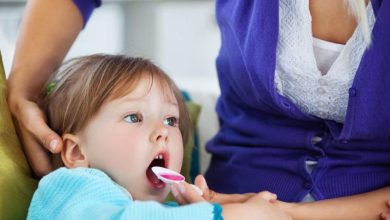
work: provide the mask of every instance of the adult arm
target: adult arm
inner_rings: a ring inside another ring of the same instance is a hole
[[[284,210],[286,211],[296,220],[315,219],[320,220],[342,220],[346,219],[363,220],[374,220],[381,219],[381,213],[390,211],[387,205],[387,201],[390,196],[390,187],[386,187],[381,189],[366,193],[357,195],[313,202],[307,203],[290,203],[276,202]]]
[[[36,103],[38,95],[46,81],[53,72],[61,63],[78,34],[83,27],[83,17],[78,8],[71,0],[30,0],[27,4],[16,46],[15,54],[8,83],[8,91],[7,100],[12,114],[17,124],[17,129],[28,160],[34,172],[39,176],[43,176],[52,170],[47,149],[54,153],[58,153],[62,147],[62,141],[60,137],[47,126],[45,116]]]
[[[289,214],[296,220],[314,219],[323,220],[337,220],[352,219],[357,220],[386,219],[390,220],[390,186],[370,192],[351,196],[308,203],[287,203],[279,201],[275,201],[277,197],[268,192],[262,192],[258,194],[265,200],[274,203]],[[209,189],[203,176],[200,175],[195,178],[195,183],[204,193],[203,198],[210,202],[226,203],[233,202],[244,202],[252,197],[252,194],[234,194],[232,195],[213,192]]]
[[[171,187],[171,191],[178,203],[182,205],[190,204],[192,205],[205,200],[209,202],[217,200],[221,200],[223,202],[222,207],[223,208],[222,215],[224,219],[246,219],[289,220],[293,219],[286,212],[281,209],[274,203],[276,199],[276,195],[266,191],[249,195],[245,195],[242,197],[237,194],[232,195],[215,193],[220,198],[208,198],[207,194],[208,192],[207,184],[201,176],[197,176],[195,183],[203,192],[203,197],[198,194],[191,185],[185,182],[177,184],[173,184]]]

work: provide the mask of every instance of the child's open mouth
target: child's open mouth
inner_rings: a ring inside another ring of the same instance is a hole
[[[163,167],[166,168],[167,166],[167,161],[168,157],[166,152],[162,152],[155,156],[155,157],[152,161],[148,167],[146,171],[146,175],[149,181],[152,185],[153,187],[158,188],[164,188],[166,184],[159,179],[158,178],[153,172],[151,169],[152,167],[157,166]]]

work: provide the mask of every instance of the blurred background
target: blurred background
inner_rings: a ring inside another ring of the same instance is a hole
[[[81,33],[66,58],[67,59],[77,56],[95,53],[119,53],[134,56],[142,56],[150,59],[165,70],[176,82],[180,88],[189,92],[194,102],[203,106],[199,121],[201,170],[203,173],[209,162],[209,156],[205,151],[203,147],[206,141],[214,135],[218,127],[217,117],[214,110],[219,91],[215,67],[215,60],[220,44],[220,37],[215,18],[215,2],[211,0],[103,0],[103,5],[95,10],[86,27]],[[11,67],[18,31],[26,2],[25,0],[0,0],[0,47],[6,72],[8,76]]]

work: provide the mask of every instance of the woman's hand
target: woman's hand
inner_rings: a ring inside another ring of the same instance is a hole
[[[390,220],[390,212],[388,211],[386,212],[381,213],[380,217],[381,217],[382,220]],[[387,202],[387,207],[390,208],[390,200],[388,201]]]
[[[176,184],[176,183],[171,185],[171,192],[175,198],[177,202],[181,205],[189,204],[199,202],[204,202],[206,201],[191,185],[185,182],[180,182],[182,183]]]
[[[228,203],[222,204],[222,214],[223,218],[227,220],[234,219],[244,219],[271,220],[289,220],[293,219],[282,210],[274,204],[269,202],[277,198],[274,194],[267,192],[261,192],[263,193],[252,194],[249,196],[245,196],[246,201],[242,202],[241,200],[245,197],[234,197],[235,198],[239,198],[240,202],[238,203]],[[199,202],[209,202],[204,197],[200,196],[192,186],[185,182],[183,182],[178,184],[174,184],[171,186],[171,190],[178,203],[182,205],[194,203]],[[215,196],[222,198],[226,198],[223,196],[230,196],[223,194],[215,194]]]
[[[276,201],[277,198],[276,194],[271,193],[267,191],[256,193],[234,194],[228,194],[218,193],[208,188],[205,178],[202,175],[198,175],[195,179],[195,185],[199,188],[200,188],[203,193],[203,197],[206,201],[211,202],[222,204],[233,203],[241,203],[246,202],[246,201],[254,196],[259,196],[263,199],[270,202]]]
[[[57,153],[61,151],[62,145],[62,141],[60,137],[48,127],[45,117],[43,113],[36,103],[39,94],[45,84],[53,72],[59,67],[67,52],[73,43],[83,26],[83,19],[81,14],[74,3],[68,0],[29,0],[27,4],[21,25],[15,51],[11,72],[7,82],[8,91],[7,98],[8,105],[17,125],[18,134],[22,143],[26,155],[32,169],[37,176],[42,176],[53,170],[49,158],[49,150],[53,153]]]
[[[45,116],[39,106],[34,102],[22,97],[18,97],[16,96],[9,96],[8,102],[10,106],[10,109],[16,123],[16,128],[24,149],[24,151],[31,167],[37,176],[43,176],[53,170],[50,158],[50,153],[57,153],[61,151],[62,147],[62,139],[53,131],[47,126]]]
[[[274,204],[264,199],[260,193],[253,196],[244,203],[232,203],[223,205],[223,210],[222,214],[224,218],[228,220],[231,219],[250,219],[273,220],[292,220],[292,217],[278,207]]]

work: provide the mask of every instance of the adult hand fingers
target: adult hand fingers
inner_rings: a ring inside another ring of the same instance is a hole
[[[381,217],[382,220],[390,220],[390,213],[381,213],[380,217]]]
[[[22,127],[26,128],[28,132],[32,134],[40,143],[40,144],[48,150],[53,153],[60,153],[62,146],[62,139],[53,131],[49,128],[46,122],[46,117],[36,103],[30,102],[26,102],[25,109],[21,112],[23,121],[17,121]]]
[[[247,200],[247,202],[253,202],[257,203],[263,201],[272,202],[276,201],[277,196],[276,195],[276,194],[271,193],[267,191],[263,191],[261,192],[256,194]]]
[[[390,220],[390,212],[382,212],[380,216],[382,220]],[[389,209],[390,207],[390,199],[386,204]]]
[[[198,175],[195,179],[194,183],[195,185],[196,186],[201,190],[203,194],[203,198],[204,198],[209,201],[210,194],[211,190],[209,190],[207,183],[204,177],[202,176],[204,175]]]
[[[195,179],[194,184],[201,190],[203,194],[202,196],[205,200],[209,202],[224,203],[223,195],[216,192],[210,189],[209,188],[205,179],[203,175],[198,175]],[[220,198],[221,197],[223,198]]]
[[[52,169],[49,152],[43,148],[40,144],[27,130],[20,128],[18,128],[18,135],[21,141],[25,154],[30,166],[34,172],[38,177],[41,177],[49,173]]]
[[[259,192],[258,195],[260,197],[265,200],[269,202],[273,202],[276,201],[277,197],[277,195],[268,191],[261,191],[263,192]]]
[[[189,184],[185,182],[183,182],[178,184],[174,184],[170,187],[172,187],[172,193],[175,197],[177,200],[179,204],[186,204],[200,202],[205,201],[193,187]]]
[[[62,147],[62,139],[53,131],[47,126],[44,114],[35,102],[25,101],[20,109],[14,116],[17,120],[19,130],[19,134],[28,159],[32,168],[36,174],[36,175],[41,176],[46,174],[51,171],[52,168],[50,164],[49,155],[45,149],[49,150],[53,153],[57,153],[61,151]]]
[[[255,193],[237,194],[228,194],[218,193],[208,188],[207,182],[206,181],[202,175],[198,175],[195,179],[194,183],[203,193],[203,197],[206,201],[210,202],[214,202],[222,204],[229,203],[237,203],[244,202],[254,195],[255,195]]]
[[[181,190],[178,184],[172,184],[171,186],[170,184],[171,190],[172,195],[175,197],[177,203],[181,205],[183,205],[187,204],[187,202],[185,198],[183,196],[180,191]]]

